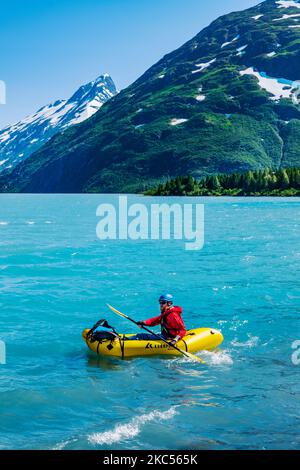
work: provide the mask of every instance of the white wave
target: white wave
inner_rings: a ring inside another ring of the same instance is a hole
[[[200,370],[190,369],[178,367],[178,362],[180,361],[176,361],[176,364],[174,364],[174,361],[167,361],[167,368],[175,371],[180,374],[191,377],[202,377],[205,373],[205,371],[204,370]]]
[[[124,440],[130,439],[138,435],[141,431],[141,427],[147,423],[152,421],[159,420],[167,420],[173,418],[176,413],[177,413],[174,406],[168,410],[164,412],[158,411],[156,410],[146,414],[133,418],[130,422],[126,424],[118,425],[112,430],[101,433],[95,433],[88,436],[88,440],[91,444],[96,445],[109,445]]]
[[[250,348],[255,346],[258,344],[259,338],[260,337],[252,336],[249,334],[247,335],[249,339],[247,341],[241,342],[236,339],[238,338],[236,338],[231,341],[231,345],[233,346],[242,347],[246,347]]]
[[[247,262],[247,263],[251,262],[255,262],[253,261],[256,260],[256,256],[251,255],[247,255],[243,257],[242,260],[243,261]]]
[[[233,360],[228,351],[227,350],[223,350],[221,351],[201,351],[201,356],[205,361],[208,365],[218,365],[216,366],[223,365],[231,365],[233,364]]]
[[[172,358],[168,358],[168,362],[167,360],[166,363],[167,367],[175,365],[176,366],[181,364],[188,365],[194,364],[193,365],[197,364],[201,366],[197,359],[193,359],[182,354],[183,355],[175,356]],[[200,358],[202,358],[202,351],[198,351],[193,353],[192,354]]]
[[[6,226],[10,223],[9,222],[5,221],[0,221],[0,226]]]
[[[61,450],[65,448],[68,444],[71,441],[66,441],[59,443],[54,446],[52,450]]]
[[[77,439],[69,439],[71,440],[67,440],[57,444],[51,449],[53,450],[62,450],[69,444],[77,441]]]
[[[34,225],[35,223],[35,222],[30,220],[25,222],[27,223],[25,224],[30,225]]]
[[[179,371],[185,375],[196,376],[200,376],[205,373],[205,369],[203,369],[203,366],[208,365],[208,366],[213,365],[229,365],[233,364],[233,360],[227,350],[216,350],[212,351],[202,350],[192,354],[204,360],[204,365],[203,363],[202,369],[198,370],[188,370],[184,372]],[[173,367],[171,366],[178,365],[183,363],[188,364],[192,364],[191,359],[184,356],[180,356],[168,361],[168,366]]]
[[[234,331],[235,331],[244,325],[248,323],[248,320],[243,320],[233,319],[233,321],[229,323],[233,324],[229,327],[229,330]]]

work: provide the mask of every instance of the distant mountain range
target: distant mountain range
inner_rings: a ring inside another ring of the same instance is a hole
[[[32,192],[137,192],[166,179],[180,175],[204,176],[217,173],[242,172],[255,169],[299,166],[300,158],[300,1],[268,0],[252,8],[222,16],[181,47],[163,58],[134,83],[111,99],[91,118],[56,135],[23,163],[18,165],[9,176],[0,178],[1,191]]]
[[[100,76],[95,80],[87,84],[82,86],[73,94],[69,100],[58,100],[41,108],[37,112],[14,125],[7,127],[0,131],[0,172],[9,171],[37,150],[51,138],[55,134],[73,125],[84,121],[98,111],[107,100],[116,95],[117,91],[114,83],[110,76],[106,74]]]

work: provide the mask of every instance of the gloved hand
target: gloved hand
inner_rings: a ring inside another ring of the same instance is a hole
[[[139,327],[139,328],[143,328],[141,327],[145,325],[145,322],[143,321],[138,321],[137,324]]]
[[[171,344],[174,346],[175,346],[180,338],[181,337],[177,336],[171,340],[170,343]]]

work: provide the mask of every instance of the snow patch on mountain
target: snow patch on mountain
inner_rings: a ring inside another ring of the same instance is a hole
[[[237,35],[235,38],[230,41],[226,42],[221,45],[221,48],[223,48],[231,44],[239,39],[240,35]]]
[[[199,69],[192,71],[192,73],[196,73],[201,72],[207,68],[211,65],[216,62],[216,58],[215,58],[210,61],[206,63],[203,63],[195,64],[196,67],[199,67]]]
[[[203,88],[201,85],[198,89],[198,92],[201,93],[196,96],[196,100],[200,102],[204,101],[206,98],[206,97],[203,93],[202,95]]]
[[[241,57],[242,56],[246,53],[245,50],[248,46],[249,45],[244,45],[238,48],[237,49],[237,53],[236,55]]]
[[[246,68],[246,70],[240,71],[240,75],[250,75],[255,76],[258,80],[260,87],[264,89],[268,92],[274,96],[269,99],[276,101],[279,101],[280,99],[285,98],[292,99],[295,104],[299,104],[298,96],[300,92],[300,82],[288,80],[287,79],[270,77],[263,72],[255,71],[253,67]]]
[[[7,141],[10,137],[10,134],[7,132],[3,132],[3,134],[0,134],[0,143]]]
[[[290,0],[280,0],[275,3],[279,5],[278,6],[277,8],[292,8],[292,7],[300,9],[300,4],[295,2],[296,1]]]
[[[15,167],[20,161],[21,156],[22,161],[36,151],[53,136],[71,126],[82,122],[90,117],[98,111],[106,101],[113,97],[117,92],[114,82],[108,74],[103,74],[95,80],[82,86],[73,94],[69,100],[58,100],[41,108],[34,114],[26,117],[21,121],[13,125],[7,127],[0,131],[0,161],[2,162],[0,172]]]
[[[188,121],[188,119],[183,119],[185,118],[177,119],[175,118],[170,121],[170,125],[175,126],[183,123]]]
[[[238,52],[242,52],[244,50],[248,47],[248,43],[247,45],[244,45],[238,48],[237,49]]]
[[[261,14],[258,14],[260,15],[252,16],[251,18],[257,21],[259,19],[265,15]]]
[[[279,18],[273,19],[273,21],[280,21],[292,18],[295,18],[300,17],[300,14],[291,14],[293,15],[284,14],[283,16]]]

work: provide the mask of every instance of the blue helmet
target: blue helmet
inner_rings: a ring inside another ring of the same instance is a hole
[[[170,294],[162,294],[159,298],[159,302],[162,301],[169,302],[173,302],[173,296]]]

